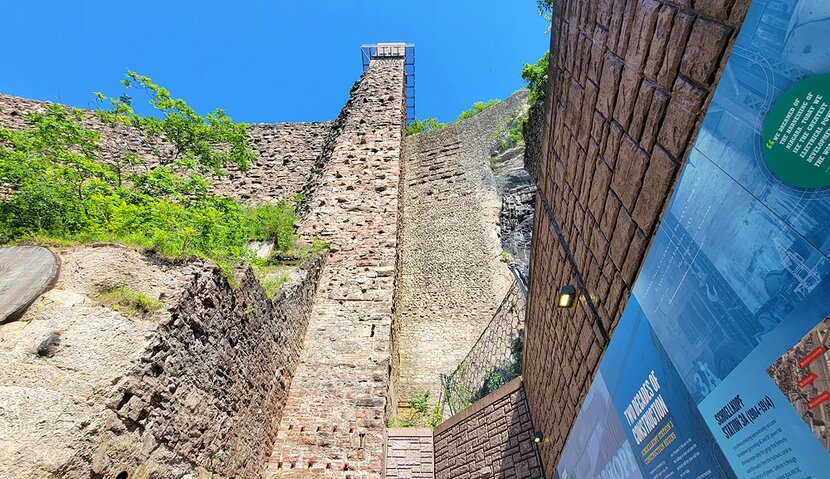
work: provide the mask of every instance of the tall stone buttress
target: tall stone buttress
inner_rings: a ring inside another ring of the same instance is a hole
[[[292,382],[286,407],[279,428],[277,442],[269,462],[267,478],[281,472],[281,478],[317,477],[326,478],[379,478],[381,474],[385,412],[390,375],[390,347],[396,253],[401,148],[405,115],[403,58],[375,59],[352,91],[351,97],[333,128],[329,156],[321,167],[307,213],[299,230],[301,240],[321,239],[330,243],[330,255],[323,269],[298,370]]]

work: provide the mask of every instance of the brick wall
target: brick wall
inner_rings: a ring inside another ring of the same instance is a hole
[[[489,468],[492,478],[514,478],[519,479],[544,478],[536,446],[533,441],[534,428],[531,419],[521,378],[517,378],[441,424],[434,430],[435,472],[437,479],[479,479],[487,476],[481,474],[482,470]]]
[[[386,429],[384,444],[384,472],[382,478],[387,479],[434,479],[434,466],[433,433],[432,429],[412,428]]]
[[[687,155],[713,90],[747,9],[750,0],[589,0],[556,2],[551,40],[551,57],[536,201],[526,338],[524,375],[529,404],[536,426],[546,434],[541,453],[546,470],[553,470],[578,410],[621,313],[682,164]],[[573,309],[561,310],[554,307],[559,288],[570,283],[586,293]]]
[[[373,60],[356,87],[339,120],[338,132],[326,162],[320,165],[308,211],[298,231],[303,242],[315,237],[331,243],[331,254],[324,269],[314,305],[298,371],[292,383],[287,404],[269,466],[269,477],[280,474],[283,479],[304,477],[339,478],[379,478],[381,474],[386,401],[389,382],[391,323],[397,238],[399,171],[404,121],[404,72],[402,59]]]
[[[331,129],[331,123],[327,122],[300,123],[248,124],[248,138],[251,148],[257,153],[258,161],[244,174],[234,166],[227,166],[227,176],[210,178],[216,194],[259,203],[293,199],[307,181],[316,161],[320,156]],[[171,157],[173,151],[171,145],[156,138],[147,138],[136,130],[125,126],[112,127],[97,120],[91,112],[85,110],[82,125],[102,133],[99,155],[105,160],[119,157],[128,151],[137,154],[148,165],[157,165],[162,157]],[[27,128],[26,113],[43,112],[47,102],[43,102],[0,94],[0,128],[21,129]]]

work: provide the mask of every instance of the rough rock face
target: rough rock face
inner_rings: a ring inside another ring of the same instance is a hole
[[[111,478],[125,472],[129,478],[205,477],[210,472],[221,476],[255,477],[260,474],[274,436],[303,338],[322,260],[318,259],[304,265],[298,275],[273,301],[268,299],[249,268],[237,271],[238,287],[232,287],[214,265],[202,262],[174,265],[125,248],[105,246],[60,252],[64,266],[58,285],[34,303],[19,321],[0,326],[0,357],[5,367],[0,372],[0,457],[0,477],[40,478],[45,477]],[[94,300],[103,285],[108,289],[124,286],[161,300],[162,308],[154,314],[128,316]]]
[[[300,235],[307,241],[315,236],[331,243],[331,256],[323,270],[318,294],[314,301],[309,328],[297,373],[293,381],[268,472],[268,477],[297,478],[380,478],[386,401],[389,376],[390,338],[397,236],[399,169],[404,116],[404,72],[402,59],[374,60],[352,92],[352,96],[340,118],[327,162],[321,165],[315,194],[309,201],[309,211],[300,227]]]
[[[532,105],[528,111],[528,118],[523,127],[523,136],[525,140],[524,157],[524,168],[535,182],[538,177],[537,172],[542,152],[542,141],[544,125],[544,102],[540,100],[536,105]]]
[[[226,176],[211,178],[216,194],[259,203],[292,200],[306,182],[315,162],[321,154],[331,126],[329,122],[302,123],[248,124],[248,136],[251,147],[257,152],[258,160],[245,174],[233,166],[228,166]],[[85,111],[82,125],[102,133],[100,156],[104,159],[118,158],[128,149],[137,153],[149,167],[158,164],[161,158],[171,158],[173,150],[171,145],[156,138],[149,138],[134,129],[123,126],[111,127],[100,122],[91,111]],[[25,117],[27,113],[43,112],[48,103],[0,94],[0,127],[15,130],[28,128]]]
[[[61,477],[64,466],[85,446],[90,426],[105,414],[104,400],[115,381],[127,371],[131,361],[140,357],[148,336],[157,325],[157,318],[131,317],[102,306],[92,298],[99,293],[93,285],[78,286],[83,280],[80,276],[95,277],[106,271],[110,279],[117,279],[113,286],[129,286],[152,296],[152,286],[146,288],[134,284],[150,277],[154,279],[151,284],[167,283],[175,274],[175,267],[154,265],[143,256],[131,251],[111,248],[88,248],[86,254],[76,250],[62,251],[60,255],[63,266],[57,286],[40,297],[19,320],[0,326],[0,428],[0,477],[17,478]],[[89,468],[83,471],[65,473],[66,477],[89,477]],[[121,261],[110,264],[114,256]]]

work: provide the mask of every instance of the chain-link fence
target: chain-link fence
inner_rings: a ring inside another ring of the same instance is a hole
[[[454,372],[449,375],[441,375],[444,388],[444,407],[449,409],[449,416],[456,414],[521,374],[522,366],[522,347],[526,299],[523,291],[514,283],[509,290],[494,316],[474,346]]]

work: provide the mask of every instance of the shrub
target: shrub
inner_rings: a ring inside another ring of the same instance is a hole
[[[410,394],[409,399],[412,410],[408,415],[396,418],[388,422],[388,427],[425,427],[434,428],[442,421],[442,415],[439,404],[429,404],[430,392],[425,390],[419,390]]]
[[[422,120],[414,119],[406,128],[406,135],[416,134],[435,129],[439,129],[448,125],[445,123],[440,123],[435,117],[431,117]]]
[[[455,121],[458,122],[472,117],[482,112],[493,105],[497,104],[502,100],[498,99],[493,99],[486,102],[479,101],[474,103],[471,108],[461,113]]]
[[[99,301],[104,304],[109,306],[118,311],[124,311],[128,313],[132,313],[149,314],[161,308],[162,304],[160,301],[151,298],[140,292],[127,287],[121,287],[106,292],[99,296]]]
[[[148,90],[161,117],[141,117],[133,113],[129,96],[113,100],[114,110],[97,113],[106,122],[130,125],[151,136],[159,135],[175,146],[175,155],[154,168],[134,168],[142,163],[135,153],[128,151],[116,160],[102,160],[98,154],[99,133],[80,126],[81,112],[58,105],[47,105],[45,113],[26,115],[31,129],[23,131],[0,130],[0,189],[7,192],[0,200],[0,243],[33,238],[52,238],[59,241],[114,241],[155,250],[168,256],[197,255],[222,263],[247,258],[250,254],[245,245],[252,239],[272,239],[280,250],[294,247],[294,208],[286,202],[270,205],[247,207],[232,199],[210,194],[210,183],[203,173],[222,174],[224,165],[232,163],[244,170],[255,155],[246,142],[244,125],[233,124],[219,109],[205,117],[199,116],[181,100],[173,100],[166,91],[149,80],[130,72],[127,83]]]
[[[521,73],[522,78],[524,79],[530,92],[529,95],[529,101],[532,106],[545,98],[547,83],[547,77],[549,61],[549,52],[547,52],[534,64],[524,64]]]

